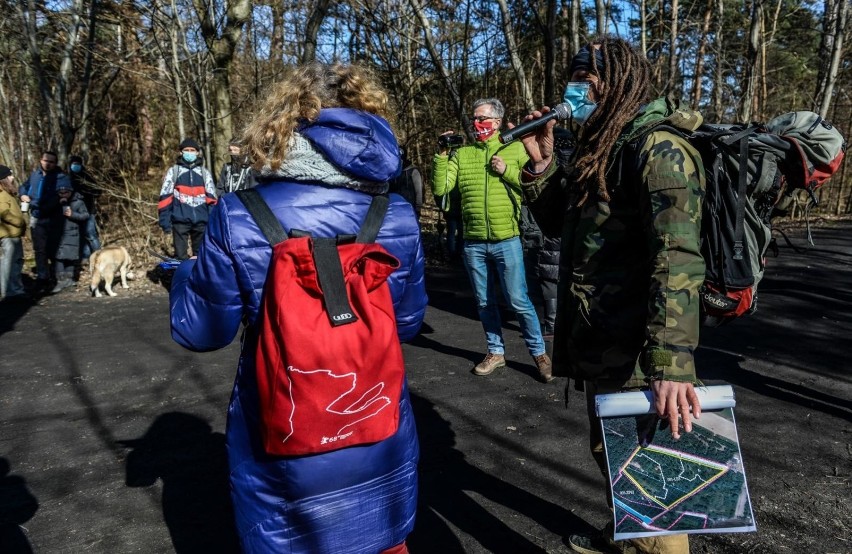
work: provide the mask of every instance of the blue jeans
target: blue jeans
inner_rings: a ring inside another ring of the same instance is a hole
[[[8,297],[25,294],[25,292],[22,282],[21,274],[23,266],[23,251],[21,238],[7,238],[0,239],[0,297]]]
[[[504,355],[504,344],[502,336],[502,329],[495,289],[496,283],[495,279],[499,277],[507,302],[515,312],[527,347],[531,355],[536,356],[545,353],[546,349],[536,311],[529,297],[526,282],[522,247],[519,237],[496,242],[466,240],[464,244],[464,262],[475,293],[479,314],[486,336],[488,353]]]

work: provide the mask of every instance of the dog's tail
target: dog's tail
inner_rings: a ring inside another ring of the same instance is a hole
[[[102,276],[97,263],[97,251],[91,255],[89,267],[91,274],[90,289],[90,293],[93,294],[98,290]]]

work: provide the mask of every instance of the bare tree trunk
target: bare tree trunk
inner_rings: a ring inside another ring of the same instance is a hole
[[[580,0],[571,0],[571,13],[570,17],[571,39],[571,55],[575,56],[580,49],[580,17],[581,11]]]
[[[435,46],[434,40],[431,29],[431,25],[419,0],[409,0],[410,5],[418,17],[422,28],[425,45],[432,61],[442,78],[449,94],[457,115],[458,120],[462,123],[463,127],[467,127],[460,96],[457,91],[449,73]]]
[[[502,20],[502,29],[509,53],[511,64],[516,76],[517,81],[525,107],[530,112],[535,109],[535,105],[530,87],[525,75],[522,63],[519,56],[513,30],[511,26],[511,21],[506,0],[497,0],[501,12]]]
[[[75,138],[77,130],[73,124],[68,98],[68,90],[73,71],[72,56],[78,43],[81,24],[80,14],[83,8],[83,0],[75,0],[70,11],[71,23],[66,30],[66,39],[61,54],[58,73],[48,78],[47,71],[42,61],[41,44],[38,35],[36,5],[35,0],[27,0],[26,5],[22,2],[15,2],[26,36],[26,42],[32,69],[38,82],[41,100],[49,120],[52,134],[50,141],[57,152],[60,163],[64,163]]]
[[[756,82],[757,70],[757,61],[760,45],[760,30],[763,11],[762,4],[763,0],[752,0],[752,12],[750,29],[748,39],[745,68],[745,80],[746,86],[743,92],[743,98],[740,119],[747,122],[751,120],[755,101]]]
[[[843,48],[845,26],[848,18],[849,4],[848,0],[826,0],[823,22],[823,36],[820,48],[820,59],[824,61],[819,72],[817,90],[815,96],[814,108],[818,107],[821,116],[826,117],[830,106],[834,87],[837,80]]]
[[[154,132],[147,100],[143,97],[138,111],[138,115],[140,123],[140,135],[141,142],[139,168],[137,173],[142,179],[146,178],[153,159]]]
[[[768,95],[767,86],[767,35],[765,27],[765,17],[761,17],[760,32],[761,40],[759,57],[758,62],[759,70],[759,85],[756,89],[755,96],[756,96],[755,105],[753,112],[755,115],[754,120],[761,121],[766,118],[766,100]]]
[[[556,68],[556,50],[557,46],[556,42],[557,6],[557,0],[546,0],[546,16],[544,34],[543,38],[544,42],[544,102],[548,103],[556,100],[556,83],[557,79]]]
[[[700,39],[696,57],[695,72],[695,78],[691,98],[691,106],[693,110],[697,110],[701,101],[704,64],[706,53],[710,26],[712,18],[713,6],[714,0],[708,0],[704,15]]]
[[[639,12],[640,26],[640,48],[643,56],[647,56],[647,7],[646,0],[640,0]]]
[[[71,83],[73,70],[73,55],[79,41],[80,31],[82,24],[82,19],[80,15],[83,11],[83,0],[75,0],[72,9],[71,24],[68,30],[68,38],[63,51],[59,74],[56,80],[56,94],[51,97],[54,103],[54,110],[58,115],[62,137],[58,152],[61,163],[67,158],[73,145],[77,131],[72,119],[73,115],[70,109],[69,94],[69,87]]]
[[[9,98],[6,93],[4,83],[0,78],[0,105],[6,117],[0,118],[0,159],[6,160],[10,167],[15,159],[13,144],[15,134],[12,127],[12,121],[10,116],[13,112],[10,103]]]
[[[86,47],[84,72],[81,81],[82,85],[81,116],[79,138],[80,146],[77,151],[88,158],[89,151],[88,130],[88,121],[90,114],[90,84],[92,79],[93,67],[93,59],[96,42],[96,33],[97,13],[99,5],[99,0],[92,0],[89,11],[88,24],[88,35]]]
[[[182,28],[179,17],[175,0],[171,0],[171,13],[172,23],[169,27],[169,37],[171,60],[171,66],[169,69],[169,76],[175,92],[178,130],[179,134],[179,139],[183,139],[187,137],[185,121],[184,105],[185,101],[184,90],[183,77],[180,66],[180,60],[178,52],[178,46],[180,43],[179,36],[182,32]]]
[[[665,21],[665,15],[664,0],[657,0],[657,12],[655,30],[651,46],[651,48],[661,53],[663,44],[665,40],[665,31],[664,27]],[[660,92],[663,88],[663,64],[661,63],[662,55],[657,57],[652,69],[652,78],[656,90]]]
[[[209,101],[212,109],[211,113],[213,126],[212,134],[206,135],[212,139],[212,152],[216,160],[224,158],[227,153],[228,144],[234,132],[233,127],[229,71],[237,46],[241,39],[244,25],[251,15],[251,0],[232,0],[228,3],[225,24],[219,37],[212,5],[201,0],[195,0],[198,13],[203,15],[201,19],[201,30],[211,54],[213,63],[212,78],[209,85]],[[205,117],[205,125],[211,118]],[[314,36],[314,46],[316,41]]]
[[[722,104],[723,98],[724,76],[723,66],[724,56],[723,41],[717,39],[715,43],[715,66],[711,96],[711,102],[715,119],[722,120],[723,109]],[[715,31],[716,37],[721,37],[723,32],[724,10],[724,0],[716,0],[717,9]]]
[[[271,9],[272,17],[272,24],[270,42],[270,58],[276,66],[283,62],[284,50],[284,16],[283,3],[279,0],[269,0],[269,5]]]
[[[595,0],[596,28],[596,33],[599,35],[605,34],[606,30],[606,26],[607,14],[606,5],[604,0]]]
[[[327,14],[330,4],[330,0],[318,0],[310,14],[306,25],[305,34],[304,49],[300,59],[301,63],[306,63],[315,60],[316,55],[317,41],[319,30]]]
[[[676,88],[678,69],[678,46],[677,41],[679,29],[679,0],[671,0],[671,13],[669,43],[669,60],[667,84],[665,89],[668,94]]]
[[[767,75],[769,60],[767,50],[774,41],[777,30],[780,17],[783,0],[777,0],[775,10],[772,19],[771,30],[768,32],[764,31],[762,62],[762,114],[761,120],[768,116],[769,102],[768,79]]]
[[[462,63],[459,74],[458,86],[459,98],[463,102],[466,97],[467,91],[467,78],[470,54],[472,49],[470,49],[472,32],[473,2],[469,0],[465,2],[465,16],[463,30],[463,41],[461,45],[461,57]],[[465,132],[469,131],[468,119],[463,110],[459,120]],[[463,104],[461,109],[464,110]]]

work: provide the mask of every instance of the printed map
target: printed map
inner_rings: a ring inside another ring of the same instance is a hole
[[[682,433],[680,441],[673,441],[669,429],[657,430],[651,443],[644,447],[639,445],[638,430],[645,418],[631,416],[602,419],[612,490],[615,520],[615,538],[620,539],[657,534],[725,532],[754,530],[755,526],[745,479],[732,408],[714,412],[704,412],[699,420],[693,422],[693,433]]]

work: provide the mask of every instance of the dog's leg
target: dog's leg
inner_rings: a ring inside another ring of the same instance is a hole
[[[122,264],[120,267],[121,286],[125,289],[128,289],[129,287],[127,283],[127,264]]]
[[[104,275],[105,279],[105,289],[109,296],[118,296],[112,290],[112,283],[115,277],[114,270]]]

